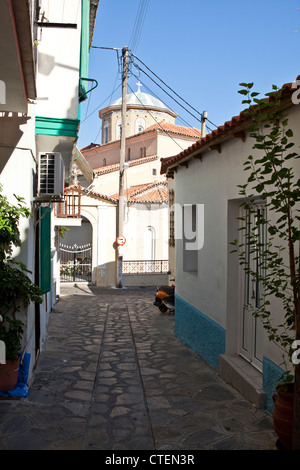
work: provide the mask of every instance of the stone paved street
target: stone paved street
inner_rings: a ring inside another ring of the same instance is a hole
[[[214,371],[174,336],[174,315],[161,314],[153,305],[154,289],[103,289],[79,284],[74,287],[63,286],[61,297],[50,317],[47,342],[40,356],[28,397],[17,400],[0,400],[0,450],[7,450],[139,450],[219,450],[223,449],[246,450],[264,449],[275,450],[276,437],[272,429],[272,418],[262,411],[256,409],[236,391],[222,381]]]

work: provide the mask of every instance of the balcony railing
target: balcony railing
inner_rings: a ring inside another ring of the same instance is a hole
[[[72,187],[65,189],[64,200],[63,202],[57,203],[55,205],[55,217],[66,217],[81,218],[81,192],[80,185]]]
[[[168,270],[168,264],[169,264],[168,260],[144,260],[140,261],[134,260],[136,261],[123,261],[123,274],[132,274],[155,273],[166,273]]]

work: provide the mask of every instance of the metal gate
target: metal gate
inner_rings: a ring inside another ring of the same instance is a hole
[[[91,282],[92,278],[92,248],[91,244],[86,244],[79,246],[75,244],[71,246],[69,245],[60,244],[60,278],[61,282]]]

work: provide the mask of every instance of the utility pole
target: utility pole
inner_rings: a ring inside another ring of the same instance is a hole
[[[204,111],[201,118],[202,125],[201,130],[201,136],[202,138],[206,136],[206,125],[207,115],[207,111]]]
[[[128,47],[124,47],[122,50],[123,63],[122,86],[122,94],[121,129],[120,159],[119,180],[119,196],[117,226],[117,238],[124,237],[124,204],[125,200],[124,195],[124,170],[125,156],[126,134],[126,116],[127,94],[128,61]],[[117,243],[117,288],[123,288],[123,270],[122,266],[123,262],[123,245]]]

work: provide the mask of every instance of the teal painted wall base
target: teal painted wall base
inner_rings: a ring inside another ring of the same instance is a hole
[[[198,354],[202,359],[214,368],[218,370],[218,365],[219,355],[225,353],[225,342],[226,330],[198,310],[175,293],[175,327],[174,332],[176,337]],[[264,407],[264,411],[272,414],[274,406],[272,397],[274,393],[277,380],[283,375],[284,370],[265,356],[263,359],[262,386],[266,396]]]
[[[268,413],[273,414],[274,404],[272,397],[275,391],[275,389],[278,380],[285,371],[276,364],[269,359],[265,357],[263,359],[263,389],[266,395],[266,399],[264,408]]]
[[[175,336],[188,346],[209,364],[216,369],[218,368],[218,359],[220,354],[224,354],[225,350],[225,329],[209,318],[179,296],[175,294]]]

